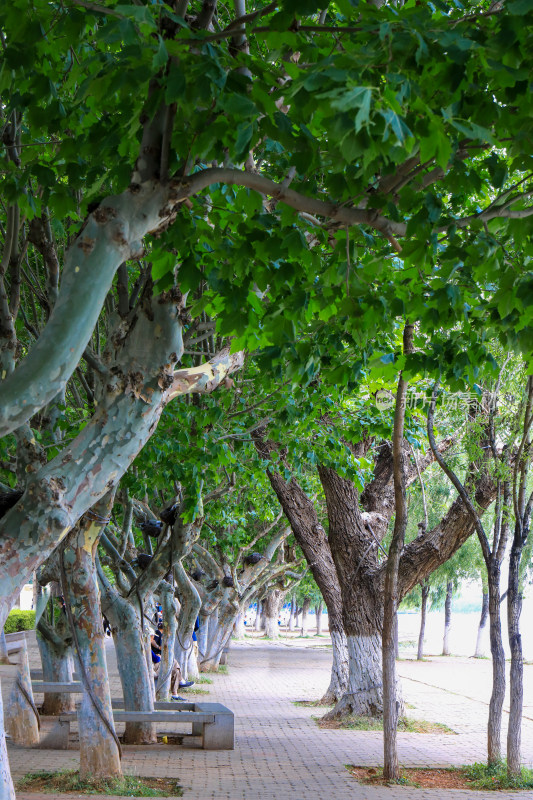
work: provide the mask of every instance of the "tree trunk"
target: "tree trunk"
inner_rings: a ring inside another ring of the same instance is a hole
[[[265,637],[272,639],[279,639],[279,631],[278,618],[283,597],[280,590],[275,588],[268,591],[263,601],[263,606],[265,621]]]
[[[180,600],[181,606],[178,622],[178,628],[175,647],[175,656],[180,665],[183,679],[188,680],[188,662],[193,649],[193,641],[192,637],[196,620],[203,604],[197,590],[189,579],[180,560],[174,566],[174,576]],[[185,550],[187,544],[183,541],[183,549]]]
[[[319,702],[325,705],[330,705],[335,703],[342,698],[348,686],[349,676],[349,665],[348,646],[346,636],[343,630],[331,632],[333,663],[330,678],[330,683],[326,692]]]
[[[176,610],[174,594],[174,589],[167,581],[162,581],[159,588],[162,608],[163,620],[163,626],[161,646],[161,658],[158,675],[156,695],[157,701],[169,701],[171,697],[171,680],[173,667],[175,658],[176,636],[178,625],[176,617]]]
[[[474,657],[477,658],[484,658],[486,654],[484,643],[484,635],[489,614],[489,596],[488,592],[483,592],[482,597],[482,604],[481,615],[479,624]]]
[[[520,588],[520,580],[519,571],[523,545],[516,531],[510,554],[507,602],[508,632],[511,655],[511,662],[509,682],[510,690],[510,702],[509,721],[507,739],[507,771],[509,777],[515,777],[520,775],[521,763],[521,737],[523,702],[523,662],[522,643],[520,629],[520,619],[522,604],[522,594]],[[514,523],[518,528],[518,522]]]
[[[323,623],[322,616],[323,607],[322,603],[318,603],[315,607],[316,629],[316,635],[321,637],[322,633],[322,626],[323,628],[322,621]]]
[[[5,633],[4,629],[2,627],[0,634],[0,664],[5,664],[7,665],[11,663],[9,658]]]
[[[290,632],[294,632],[296,625],[296,618],[297,604],[294,595],[291,599],[291,605],[288,628]]]
[[[450,649],[449,638],[451,626],[452,603],[453,589],[453,582],[449,581],[447,583],[445,605],[445,612],[444,631],[442,655],[447,656],[451,655]]]
[[[0,797],[4,800],[16,800],[14,787],[11,775],[5,739],[4,725],[2,725],[0,732]],[[2,695],[0,690],[0,719],[3,720],[4,718]]]
[[[124,710],[129,711],[152,711],[154,707],[153,674],[151,659],[148,664],[142,627],[140,608],[135,595],[131,600],[121,596],[105,577],[101,568],[98,569],[101,592],[102,609],[109,621],[111,627],[116,654],[117,664],[124,700]],[[156,742],[155,726],[150,723],[127,722],[125,727],[124,742],[128,744],[152,744]]]
[[[198,649],[200,658],[206,656],[208,645],[209,617],[204,615],[200,614],[199,621],[199,629],[197,632]]]
[[[74,668],[72,648],[65,645],[64,641],[58,636],[56,642],[52,641],[42,634],[38,628],[36,636],[40,654],[43,672],[43,680],[51,682],[71,682]],[[75,710],[75,695],[68,693],[45,693],[43,703],[40,710],[41,714],[55,716]]]
[[[332,670],[329,687],[321,702],[329,704],[340,699],[347,687],[348,673],[346,661],[347,653],[347,646],[343,620],[343,603],[340,584],[330,545],[323,526],[319,520],[313,503],[293,477],[288,483],[280,473],[268,469],[267,475],[282,507],[289,521],[296,540],[303,552],[312,574],[320,590],[327,609],[330,632],[333,644],[333,657]],[[259,453],[264,457],[268,457],[271,449],[270,444],[256,437],[254,442]],[[291,603],[291,617],[294,621],[292,630],[298,626],[296,601]]]
[[[428,584],[425,581],[421,586],[421,613],[419,637],[418,641],[417,660],[423,660],[424,654],[423,650],[424,648],[424,638],[426,622],[427,608],[427,603],[430,589]]]
[[[358,496],[354,485],[331,469],[319,466],[319,474],[326,495],[329,524],[329,541],[342,593],[342,623],[346,632],[349,663],[347,687],[334,709],[325,716],[327,720],[350,714],[358,716],[381,716],[383,712],[383,679],[381,653],[381,643],[383,620],[383,598],[381,584],[377,583],[373,574],[361,568],[360,560],[354,558],[354,541],[357,536],[361,539],[361,549],[371,564],[375,557],[375,547],[368,549],[368,539],[358,507]]]
[[[407,385],[403,372],[399,376],[394,418],[393,445],[395,516],[394,527],[385,570],[383,627],[382,642],[383,677],[383,733],[384,755],[383,775],[385,779],[397,780],[400,776],[397,748],[397,728],[400,705],[396,692],[396,654],[397,610],[400,599],[398,579],[400,560],[404,544],[407,525],[406,476],[406,469],[403,445],[404,437],[405,405]],[[403,340],[404,354],[412,352],[414,326],[407,323],[404,328]]]
[[[505,672],[505,654],[503,646],[501,624],[500,585],[500,565],[494,556],[487,572],[488,582],[488,599],[490,623],[490,644],[492,659],[492,690],[489,705],[487,736],[488,765],[497,764],[501,759],[501,735],[502,715],[505,692],[506,677]]]
[[[80,522],[70,537],[69,544],[60,555],[62,574],[63,593],[74,624],[76,651],[80,664],[81,675],[87,690],[83,693],[79,712],[80,776],[96,778],[121,775],[120,751],[113,725],[113,718],[105,652],[105,642],[94,558],[98,540],[102,527],[101,522],[93,521],[91,511]]]
[[[246,633],[246,629],[244,623],[244,615],[241,611],[237,616],[234,626],[233,635],[237,640],[244,640]]]
[[[218,624],[212,639],[210,634],[210,640],[208,653],[201,663],[201,672],[217,671],[219,665],[222,653],[230,638],[231,634],[239,609],[226,595],[219,605]],[[227,593],[234,590],[228,589]]]
[[[40,721],[34,705],[26,641],[24,638],[22,645],[20,664],[16,680],[13,684],[12,691],[5,710],[5,729],[15,744],[30,747],[39,743],[39,737]]]
[[[256,616],[254,624],[254,627],[255,631],[259,632],[261,630],[262,606],[261,602],[257,600]]]
[[[311,598],[305,597],[302,608],[302,620],[301,633],[302,637],[308,635],[309,629],[309,621],[308,616],[311,603]]]

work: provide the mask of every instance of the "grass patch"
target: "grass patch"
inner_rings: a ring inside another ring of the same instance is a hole
[[[504,760],[498,763],[490,766],[482,763],[477,763],[462,768],[463,773],[472,783],[474,788],[482,790],[500,790],[533,789],[533,770],[528,768],[522,767],[520,775],[509,778],[507,774],[507,768]]]
[[[208,689],[196,688],[189,688],[191,687],[184,689],[180,689],[181,693],[182,691],[184,695],[194,694],[192,695],[207,695],[210,693]]]
[[[16,790],[22,790],[54,794],[71,792],[90,795],[97,795],[102,794],[119,796],[140,797],[159,797],[182,796],[183,792],[176,779],[155,778],[143,778],[127,775],[121,777],[105,779],[81,779],[77,770],[53,772],[44,771],[29,773],[17,782]]]
[[[299,700],[295,701],[292,701],[293,705],[303,707],[320,707],[324,709],[324,710],[328,708],[333,708],[332,704],[323,703],[319,700]]]
[[[229,674],[229,670],[227,665],[222,665],[217,668],[217,674],[227,675]]]
[[[383,731],[383,719],[364,716],[348,716],[343,718],[330,720],[325,720],[322,718],[315,718],[319,727],[327,729],[342,729],[366,731]],[[402,732],[432,734],[433,733],[455,734],[455,731],[442,723],[419,720],[408,717],[401,717],[398,722],[398,731]]]
[[[345,766],[358,782],[367,785],[381,785],[387,786],[395,784],[407,785],[419,788],[462,789],[485,791],[525,790],[533,788],[533,769],[522,768],[520,775],[509,779],[507,776],[506,765],[504,761],[489,767],[485,764],[477,763],[459,768],[401,768],[400,778],[396,781],[385,780],[383,776],[383,770],[375,767],[355,767],[351,765]]]
[[[213,682],[212,678],[209,677],[204,675],[200,675],[196,680],[195,678],[195,683],[200,684],[212,684]]]

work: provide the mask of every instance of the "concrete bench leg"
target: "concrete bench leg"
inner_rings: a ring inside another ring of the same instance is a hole
[[[210,750],[234,750],[234,716],[232,712],[228,711],[215,713],[215,719],[213,723],[203,723],[203,749]],[[193,734],[195,734],[195,727],[202,728],[202,723],[193,723]]]
[[[70,729],[70,722],[64,720],[58,719],[51,730],[43,737],[38,745],[35,746],[41,749],[53,749],[64,750],[68,749]]]

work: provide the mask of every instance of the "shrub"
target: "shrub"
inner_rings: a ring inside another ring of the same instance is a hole
[[[15,609],[10,612],[4,626],[4,630],[6,634],[27,630],[32,630],[35,626],[35,611],[31,610],[25,610]]]

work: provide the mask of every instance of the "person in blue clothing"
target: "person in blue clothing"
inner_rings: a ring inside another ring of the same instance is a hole
[[[151,655],[155,679],[157,681],[160,667],[162,643],[163,623],[160,622],[156,631],[151,637]],[[180,667],[177,661],[174,660],[170,677],[171,683],[171,694],[173,700],[185,701],[186,700],[178,695],[178,690],[186,688],[194,685],[194,681],[187,681],[183,680]]]

